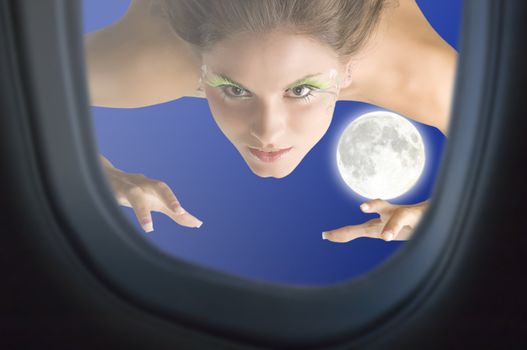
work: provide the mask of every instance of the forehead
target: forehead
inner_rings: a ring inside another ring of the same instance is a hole
[[[218,42],[210,51],[203,53],[203,63],[216,74],[223,74],[237,81],[252,91],[270,89],[280,89],[305,75],[328,72],[332,69],[337,69],[339,62],[337,55],[331,48],[310,37],[279,32],[261,34],[239,34]]]

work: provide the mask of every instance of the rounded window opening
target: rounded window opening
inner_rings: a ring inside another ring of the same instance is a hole
[[[147,240],[166,253],[200,265],[247,278],[276,283],[315,286],[343,282],[372,270],[410,240],[430,200],[446,140],[457,55],[456,51],[461,7],[460,1],[436,2],[401,0],[263,1],[257,2],[233,1],[140,0],[112,2],[84,0],[84,23],[88,77],[94,122],[103,166],[116,200]]]

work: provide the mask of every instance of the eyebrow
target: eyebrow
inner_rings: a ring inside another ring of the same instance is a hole
[[[309,74],[289,84],[285,87],[285,89],[289,89],[296,86],[307,82],[312,78],[322,74],[323,73],[316,73],[314,74]],[[223,74],[219,73],[213,73],[222,79],[247,91],[251,91],[252,90],[247,88],[242,84],[241,84],[227,76]]]

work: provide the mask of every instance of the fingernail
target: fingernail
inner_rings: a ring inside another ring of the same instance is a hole
[[[196,226],[196,228],[200,228],[202,226],[203,222],[199,221],[201,222]]]
[[[360,205],[360,207],[362,211],[369,210],[369,205],[365,203],[364,203]]]
[[[142,227],[145,232],[152,232],[153,230],[153,223],[151,222],[145,224],[143,224]]]
[[[384,231],[383,235],[386,241],[390,241],[394,239],[393,238],[394,236],[392,231],[390,230],[385,232]]]
[[[322,238],[323,240],[327,240],[328,239],[327,236],[328,238],[328,233],[326,232],[322,232]]]

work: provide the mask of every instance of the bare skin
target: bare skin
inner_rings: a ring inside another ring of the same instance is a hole
[[[397,112],[419,122],[436,127],[446,135],[456,62],[456,53],[432,28],[413,0],[401,0],[384,12],[377,28],[362,51],[348,61],[352,74],[352,83],[341,89],[337,100],[350,100],[366,102]],[[175,35],[165,20],[147,0],[134,0],[124,17],[109,27],[87,35],[86,40],[87,63],[92,105],[125,108],[134,108],[152,105],[188,96],[196,96],[201,63],[192,53],[187,44]],[[183,209],[166,184],[117,170],[103,156],[103,165],[108,174],[113,174],[112,186],[120,203],[134,208],[139,220],[147,232],[152,230],[151,210],[163,212],[182,225],[199,228],[201,222]],[[381,200],[368,201],[369,208],[362,211],[379,213],[381,217],[359,225],[349,226],[323,233],[324,238],[336,242],[346,242],[362,236],[381,238],[387,240],[409,238],[426,208],[428,201],[409,206],[397,206]]]

